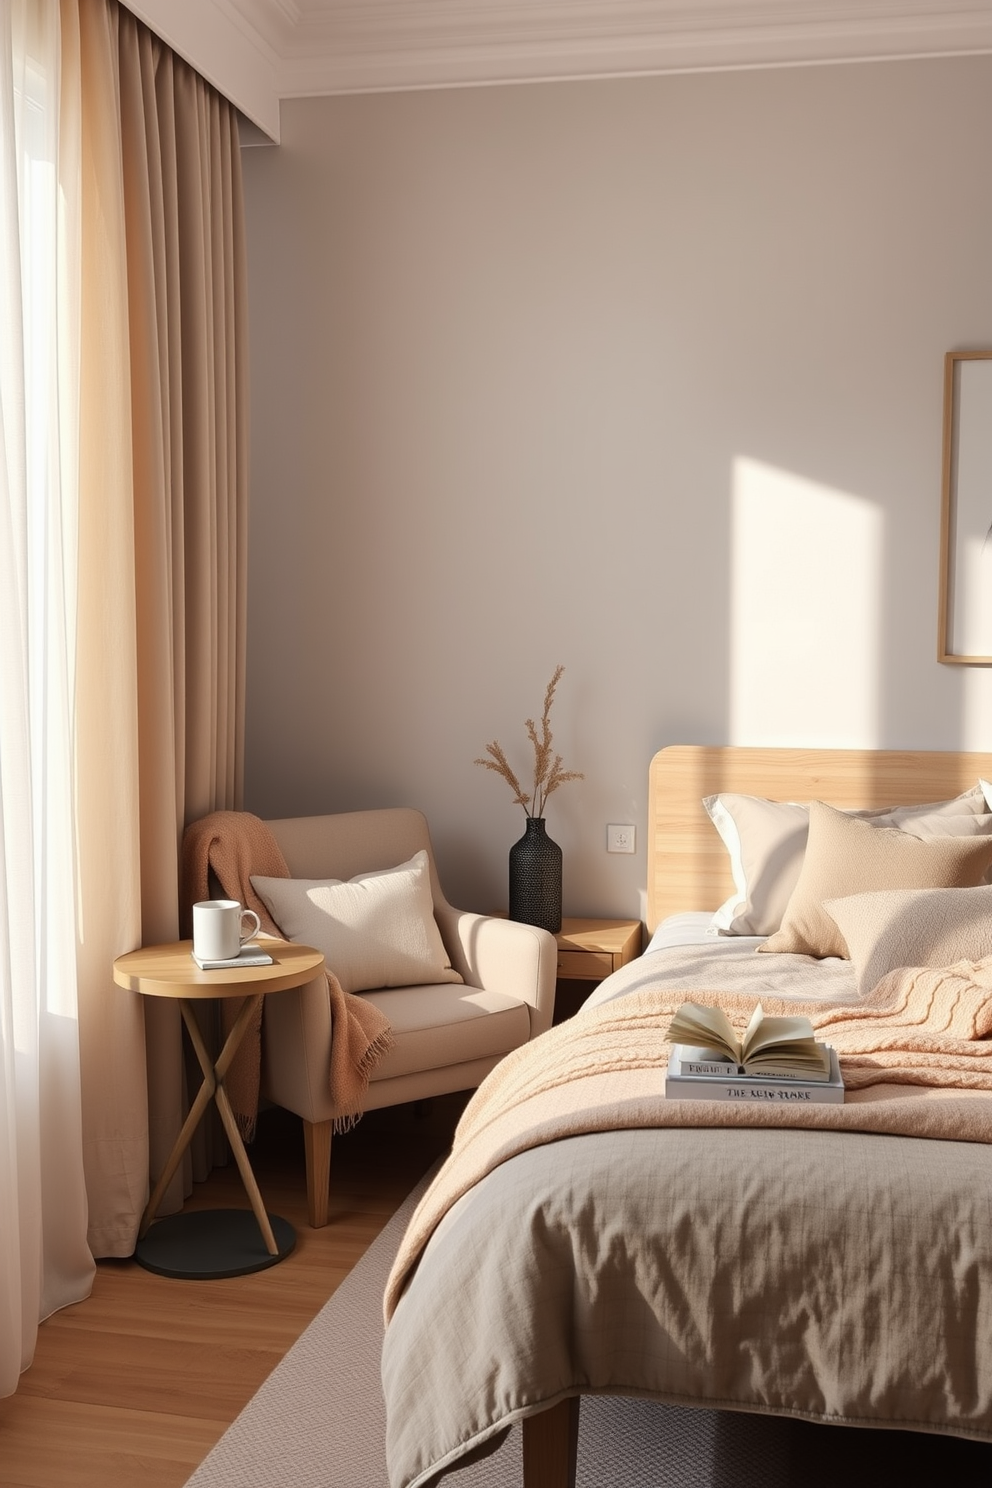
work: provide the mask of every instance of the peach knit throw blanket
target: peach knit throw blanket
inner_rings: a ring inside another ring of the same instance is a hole
[[[209,871],[214,873],[225,897],[236,899],[259,915],[262,930],[279,938],[285,938],[250,883],[251,874],[269,877],[289,877],[289,870],[280,849],[265,822],[248,812],[216,811],[190,825],[184,833],[182,857],[182,934],[188,938],[192,932],[192,904],[210,897]],[[329,1082],[336,1130],[348,1129],[361,1115],[370,1074],[393,1042],[388,1021],[374,1005],[343,990],[330,967],[326,973],[331,1012],[332,1036]],[[262,1009],[245,1036],[226,1078],[228,1094],[240,1128],[248,1140],[253,1134],[257,1115],[261,1057],[261,1031]],[[225,999],[220,1005],[226,1033],[241,1007],[236,999]]]
[[[458,1126],[451,1155],[413,1215],[389,1279],[384,1304],[387,1322],[396,1306],[409,1273],[440,1219],[462,1195],[500,1164],[530,1147],[586,1133],[642,1127],[797,1126],[992,1143],[992,959],[940,969],[901,969],[890,974],[858,1006],[804,1004],[820,1039],[836,1047],[847,1086],[845,1104],[773,1107],[665,1099],[664,1072],[671,1048],[664,1036],[683,996],[666,988],[633,993],[584,1012],[508,1055],[490,1074],[469,1103]],[[692,992],[692,1001],[721,1005],[742,1032],[759,997],[739,994]],[[762,997],[766,1014],[796,1013],[794,1002]]]

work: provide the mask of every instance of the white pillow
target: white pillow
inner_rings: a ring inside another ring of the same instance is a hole
[[[730,855],[735,891],[714,914],[710,926],[722,934],[759,936],[774,934],[779,928],[802,867],[808,833],[809,803],[783,802],[734,793],[721,793],[702,800]],[[983,782],[950,801],[849,811],[844,813],[882,826],[897,827],[918,837],[992,835],[992,784],[986,798]]]
[[[867,995],[889,971],[899,967],[945,967],[961,961],[978,961],[992,955],[992,885],[966,888],[883,890],[824,900],[823,906],[843,935],[858,977],[859,992]]]
[[[710,927],[725,935],[767,936],[779,928],[790,896],[799,876],[808,837],[809,821],[808,807],[799,803],[774,801],[735,793],[724,793],[704,798],[703,803],[729,853],[735,891],[714,914]]]
[[[447,982],[461,983],[463,979],[451,966],[434,915],[427,853],[422,849],[408,862],[391,869],[361,874],[347,882],[334,879],[308,880],[252,876],[250,881],[287,939],[302,942],[322,951],[327,965],[347,992]]]

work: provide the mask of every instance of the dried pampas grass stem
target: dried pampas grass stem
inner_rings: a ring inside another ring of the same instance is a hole
[[[564,665],[558,665],[546,689],[540,727],[531,718],[525,719],[525,727],[534,752],[534,774],[532,791],[528,794],[510,765],[503,748],[496,739],[486,746],[487,757],[475,759],[475,763],[500,775],[510,785],[516,803],[522,806],[528,816],[536,818],[543,817],[548,798],[562,785],[569,781],[584,779],[582,772],[564,770],[561,755],[553,752],[553,738],[550,723],[550,716],[557,685],[564,671]]]

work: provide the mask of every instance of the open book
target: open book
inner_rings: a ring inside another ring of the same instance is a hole
[[[767,1017],[760,1004],[756,1007],[743,1037],[739,1039],[725,1013],[719,1008],[686,1002],[677,1010],[666,1036],[673,1043],[695,1046],[699,1049],[698,1059],[707,1057],[728,1063],[728,1073],[829,1079],[830,1061],[828,1047],[816,1041],[811,1021],[805,1016]]]

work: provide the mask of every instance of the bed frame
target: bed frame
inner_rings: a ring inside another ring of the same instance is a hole
[[[822,800],[834,806],[869,808],[949,799],[973,786],[979,778],[992,779],[992,753],[748,748],[744,747],[670,746],[656,754],[650,764],[647,885],[649,934],[665,916],[682,911],[716,909],[734,889],[726,850],[702,803],[703,796],[729,791],[781,800]],[[580,1399],[572,1396],[544,1412],[523,1420],[523,1488],[574,1488]]]

